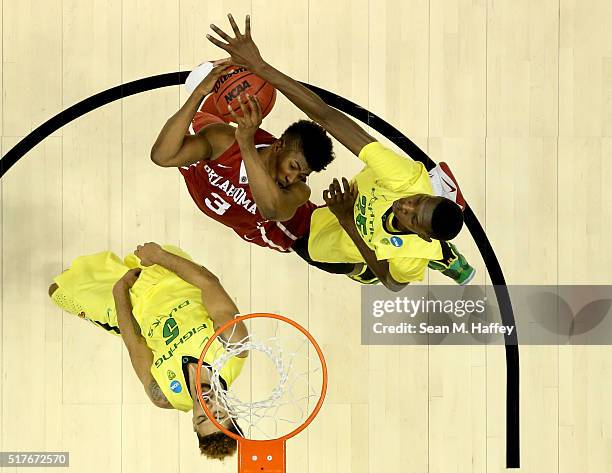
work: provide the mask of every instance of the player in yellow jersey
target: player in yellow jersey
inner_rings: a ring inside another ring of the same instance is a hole
[[[162,248],[157,243],[146,243],[122,260],[110,251],[76,258],[70,268],[56,277],[48,290],[52,300],[63,309],[121,337],[127,349],[134,369],[151,401],[158,407],[192,412],[193,427],[198,437],[201,453],[207,457],[221,459],[233,453],[237,447],[235,440],[218,431],[206,415],[197,399],[195,383],[197,362],[205,343],[218,327],[235,317],[239,311],[214,274],[205,268],[193,262],[189,256],[177,247],[169,246]],[[220,376],[229,387],[241,371],[247,351],[225,363]],[[248,335],[244,323],[237,323],[230,333],[221,334],[223,341],[234,342],[242,340]],[[204,362],[210,364],[214,355],[222,353],[221,343],[216,339]],[[201,381],[204,390],[209,389],[210,372],[203,370]],[[223,414],[220,406],[208,401],[211,412]],[[237,433],[238,429],[228,423],[227,427]]]
[[[434,196],[429,176],[423,164],[397,154],[377,141],[355,122],[337,110],[329,106],[317,95],[265,62],[251,37],[250,19],[247,15],[245,33],[241,33],[233,18],[228,16],[235,35],[234,39],[214,25],[210,26],[225,42],[208,35],[209,40],[230,54],[233,63],[247,68],[270,83],[365,163],[365,167],[355,178],[350,189],[347,180],[342,188],[336,179],[324,194],[327,207],[317,209],[312,215],[309,235],[305,241],[297,241],[292,248],[304,258],[322,262],[336,262],[355,263],[363,272],[353,275],[362,282],[381,282],[390,290],[399,290],[409,282],[421,280],[428,265],[443,272],[460,284],[466,284],[474,277],[474,270],[447,240],[454,238],[462,228],[463,216],[459,206],[445,197]],[[251,109],[255,100],[250,97]]]

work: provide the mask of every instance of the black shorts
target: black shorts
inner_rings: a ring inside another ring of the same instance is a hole
[[[353,263],[330,263],[314,261],[309,254],[308,249],[309,232],[303,236],[295,241],[294,245],[292,246],[292,250],[310,265],[318,268],[326,272],[336,274],[349,274],[354,270],[355,264]]]

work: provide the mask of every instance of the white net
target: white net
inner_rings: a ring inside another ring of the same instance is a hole
[[[249,319],[249,335],[240,341],[230,343],[221,341],[224,347],[218,349],[210,368],[210,388],[203,391],[203,397],[209,406],[214,406],[214,414],[217,421],[225,425],[233,424],[247,439],[262,440],[276,439],[289,433],[305,422],[320,398],[323,382],[323,371],[321,362],[309,339],[296,328],[286,322],[266,317]],[[248,350],[248,360],[240,376],[231,386],[227,388],[222,376],[222,369],[229,359]]]

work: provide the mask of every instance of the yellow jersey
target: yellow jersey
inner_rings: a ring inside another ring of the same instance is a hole
[[[417,194],[432,194],[432,186],[425,166],[421,163],[400,155],[377,142],[372,142],[362,148],[358,156],[365,164],[364,169],[357,174],[352,181],[357,184],[358,194],[354,208],[354,218],[355,224],[367,246],[374,251],[378,260],[388,260],[391,275],[397,282],[411,282],[423,279],[428,262],[443,258],[440,244],[436,239],[428,243],[415,234],[408,234],[394,231],[390,225],[392,203],[401,198]],[[342,228],[337,219],[326,206],[315,210],[312,216],[308,246],[310,255],[315,261],[328,262],[364,262],[363,257],[349,236]]]
[[[197,361],[204,346],[214,332],[214,326],[202,302],[200,289],[186,282],[175,274],[158,265],[142,266],[134,254],[127,255],[123,261],[111,251],[78,257],[68,270],[55,278],[56,283],[68,297],[76,301],[83,311],[78,315],[111,332],[119,333],[116,312],[112,290],[115,283],[131,268],[142,267],[140,275],[130,291],[133,314],[140,327],[143,336],[154,357],[151,373],[172,406],[185,412],[194,408],[184,367],[187,363]],[[245,358],[231,357],[219,373],[228,386],[237,378],[244,364]],[[223,353],[222,345],[215,339],[204,361],[210,364]],[[185,252],[174,246],[163,246],[166,250],[183,257],[191,259]]]

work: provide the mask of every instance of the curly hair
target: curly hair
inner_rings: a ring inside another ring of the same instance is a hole
[[[229,456],[233,455],[237,449],[237,441],[221,432],[216,432],[205,436],[201,436],[196,433],[198,438],[200,451],[202,455],[210,459],[215,459],[222,460]],[[228,427],[229,431],[238,435],[243,435],[233,424]]]
[[[332,162],[334,158],[333,145],[331,139],[322,127],[314,122],[306,120],[300,120],[289,126],[283,133],[281,137],[287,146],[291,148],[298,149],[303,153],[306,161],[311,170],[315,172],[319,172],[326,168],[327,165]]]

